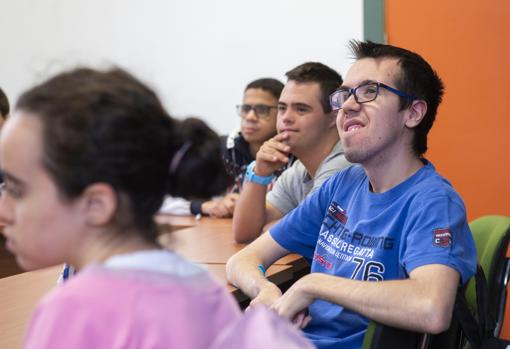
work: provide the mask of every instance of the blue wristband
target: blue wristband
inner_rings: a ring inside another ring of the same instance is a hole
[[[265,276],[266,270],[262,264],[260,264],[259,263],[258,268],[262,274],[263,275]]]
[[[257,175],[254,173],[254,169],[256,162],[257,161],[252,161],[248,166],[246,170],[245,179],[247,181],[259,184],[265,186],[269,185],[273,180],[274,179],[274,175],[265,176],[261,176]]]

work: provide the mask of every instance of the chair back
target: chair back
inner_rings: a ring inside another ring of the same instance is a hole
[[[378,323],[374,321],[371,321],[363,338],[362,349],[383,349],[387,348],[398,349],[410,349],[408,348],[424,349],[428,347],[429,335],[396,328]]]
[[[495,336],[498,337],[504,332],[508,333],[506,339],[510,341],[510,323],[503,321],[505,317],[509,317],[510,315],[505,313],[505,306],[508,306],[506,301],[508,294],[507,290],[510,273],[510,260],[507,254],[509,248],[510,234],[510,217],[498,215],[490,215],[478,218],[470,223],[470,227],[476,244],[478,256],[478,261],[482,268],[487,278],[488,290],[488,301],[489,313],[495,315],[496,325]],[[469,281],[466,291],[466,298],[472,311],[476,312],[477,308],[476,289],[474,279]]]
[[[510,295],[506,288],[510,286],[510,217],[491,215],[478,218],[470,223],[470,228],[473,234],[478,256],[478,262],[487,276],[489,293],[489,306],[492,314],[497,314],[498,326],[496,330],[496,336],[507,335],[510,341],[510,302],[506,302],[506,298]],[[400,348],[407,348],[454,349],[463,347],[462,338],[458,324],[454,320],[449,330],[434,336],[394,328],[371,321],[364,337],[362,348],[367,349]],[[468,283],[466,290],[466,298],[472,311],[477,312],[476,287],[473,277]]]

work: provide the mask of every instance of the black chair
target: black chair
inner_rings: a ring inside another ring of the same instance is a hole
[[[362,349],[423,349],[428,348],[430,336],[426,334],[404,330],[381,324],[374,321],[370,321],[368,328],[363,340]]]

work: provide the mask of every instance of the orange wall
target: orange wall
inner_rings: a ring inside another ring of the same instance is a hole
[[[388,43],[410,49],[422,55],[438,72],[446,85],[445,96],[439,109],[438,116],[429,136],[429,150],[425,156],[431,160],[442,175],[449,179],[465,201],[469,220],[488,214],[502,214],[510,216],[510,0],[481,1],[477,0],[450,1],[444,0],[409,1],[403,0],[385,0],[385,21]]]

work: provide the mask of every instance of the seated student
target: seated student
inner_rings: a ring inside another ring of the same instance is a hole
[[[178,128],[180,136],[187,141],[183,147],[185,150],[179,158],[180,167],[179,172],[181,182],[173,194],[187,198],[192,197],[211,197],[219,194],[225,191],[232,183],[222,162],[222,156],[223,152],[220,138],[217,135],[205,122],[195,117],[189,117],[179,122]],[[209,177],[209,173],[215,175]]]
[[[6,225],[3,231],[8,247],[24,270],[30,270],[50,266],[67,261],[79,268],[80,273],[47,296],[36,309],[29,327],[25,343],[27,348],[206,348],[222,329],[241,314],[232,297],[201,268],[186,261],[174,253],[160,249],[156,242],[156,228],[153,218],[166,192],[192,195],[204,184],[188,186],[188,192],[183,192],[182,157],[189,150],[186,139],[181,139],[177,122],[170,118],[153,92],[127,73],[120,70],[101,72],[88,69],[79,69],[57,76],[27,91],[20,97],[15,110],[2,131],[0,143],[0,164],[6,182],[0,202],[0,218]]]
[[[216,217],[231,217],[233,212],[238,195],[241,189],[246,168],[255,158],[256,153],[264,142],[276,134],[276,117],[278,100],[284,85],[278,80],[271,78],[263,78],[250,82],[246,87],[243,94],[243,104],[237,106],[237,111],[241,119],[240,130],[233,131],[230,135],[221,137],[223,161],[228,172],[229,180],[234,184],[225,196],[209,200],[195,200],[189,201],[179,198],[167,198],[159,212],[183,215],[198,214]],[[207,194],[202,196],[208,198]]]
[[[318,348],[360,348],[369,318],[388,325],[426,333],[440,333],[449,327],[457,288],[474,274],[476,265],[476,251],[466,218],[464,203],[447,180],[438,174],[431,163],[422,156],[427,148],[427,135],[434,121],[443,93],[443,84],[429,64],[417,54],[394,46],[354,41],[350,43],[356,61],[349,70],[341,87],[331,95],[332,108],[338,111],[337,125],[347,160],[358,164],[336,174],[304,202],[258,239],[230,259],[227,265],[228,278],[253,299],[252,304],[260,303],[267,304],[285,318],[294,319],[307,310],[310,315],[300,322],[306,334]],[[284,293],[260,274],[259,265],[266,267],[288,252],[297,252],[312,260],[311,273],[300,279]]]
[[[257,153],[256,160],[248,167],[243,190],[237,203],[233,221],[233,229],[234,239],[239,242],[245,242],[258,237],[265,225],[281,218],[294,208],[309,194],[319,188],[324,181],[340,169],[350,165],[343,155],[343,151],[335,126],[336,112],[332,112],[328,99],[330,94],[342,84],[342,78],[337,72],[321,63],[309,62],[298,66],[286,73],[288,81],[283,90],[278,103],[277,128],[280,133],[264,143]],[[284,166],[288,166],[291,160],[290,153],[298,159],[278,178],[271,191],[267,191],[268,184],[272,183],[275,174]]]

